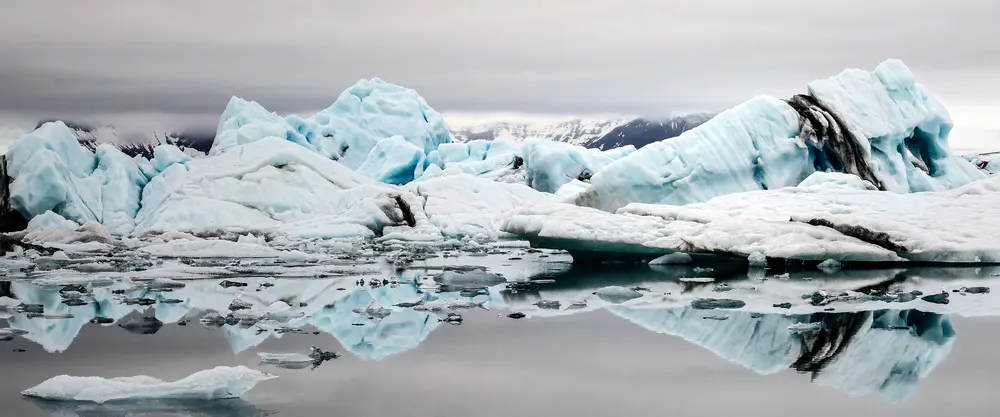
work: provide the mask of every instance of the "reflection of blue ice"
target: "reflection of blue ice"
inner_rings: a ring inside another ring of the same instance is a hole
[[[703,319],[712,313],[689,308],[649,309],[632,309],[624,307],[609,307],[610,311],[650,331],[678,336],[690,342],[706,348],[726,359],[743,365],[758,373],[767,374],[775,373],[788,368],[800,352],[800,346],[791,336],[787,326],[795,322],[794,318],[778,315],[766,315],[758,319],[750,317],[750,313],[735,311],[726,312],[728,320],[720,321]]]
[[[533,317],[579,314],[603,308],[651,331],[679,336],[758,373],[769,374],[791,369],[812,373],[815,382],[854,394],[877,392],[892,400],[903,400],[949,351],[955,336],[947,316],[910,310],[878,310],[890,305],[880,302],[841,305],[851,313],[824,313],[800,297],[820,289],[845,291],[897,278],[901,271],[845,271],[837,275],[819,275],[808,281],[793,273],[789,281],[772,277],[765,282],[730,278],[724,280],[730,291],[714,292],[717,283],[691,285],[678,281],[678,277],[691,275],[690,265],[678,269],[605,271],[546,273],[556,283],[539,285],[536,289],[511,293],[499,284],[473,300],[486,301],[489,308],[517,310]],[[168,323],[210,312],[229,315],[228,305],[237,297],[252,307],[237,314],[258,315],[278,300],[290,305],[290,322],[264,322],[248,325],[225,325],[220,330],[235,353],[252,348],[271,337],[281,337],[282,326],[297,328],[312,326],[335,337],[346,350],[359,357],[378,360],[419,346],[439,324],[440,315],[394,305],[460,297],[459,292],[425,293],[416,283],[375,287],[356,285],[357,276],[328,279],[291,279],[231,278],[249,284],[241,288],[223,288],[217,280],[186,281],[186,286],[170,292],[154,292],[121,283],[93,290],[93,304],[73,308],[62,304],[57,287],[41,287],[25,282],[13,282],[11,294],[25,303],[44,304],[47,313],[73,313],[75,318],[62,320],[28,319],[21,313],[11,316],[10,326],[30,332],[25,336],[52,352],[65,350],[82,328],[94,315],[119,319],[144,307],[123,305],[111,290],[127,290],[126,296],[182,300],[177,304],[157,304],[144,311]],[[968,285],[992,285],[998,279],[988,277],[998,270],[981,268],[973,271],[907,270],[907,275],[921,277],[905,285],[925,291]],[[945,306],[916,301],[891,306],[978,315],[996,314],[994,293],[957,298]],[[708,313],[686,307],[696,298],[723,296],[747,301],[745,309],[726,311],[727,321],[705,320]],[[614,305],[600,297],[600,289],[611,285],[640,288],[643,296]],[[374,304],[390,310],[390,315],[378,321],[353,311]],[[822,331],[793,334],[788,328],[791,324],[823,321]],[[562,310],[541,310],[531,304],[541,299],[562,301]],[[788,301],[796,304],[792,310],[773,308],[771,304]],[[420,271],[402,275],[427,285]],[[576,301],[585,301],[586,307],[578,309],[564,308]]]
[[[749,312],[728,311],[729,319],[724,321],[704,320],[705,311],[688,308],[646,309],[611,307],[613,313],[654,332],[675,335],[710,350],[719,356],[762,374],[774,373],[791,368],[813,373],[815,382],[852,394],[879,392],[891,401],[902,401],[913,392],[921,378],[926,376],[950,351],[955,335],[947,316],[910,310],[882,310],[868,312],[787,316],[774,314],[753,318]],[[817,333],[797,334],[789,331],[788,326],[800,322],[823,322],[823,330]]]
[[[393,306],[398,303],[460,297],[459,293],[419,293],[416,285],[410,284],[372,288],[355,286],[353,277],[338,279],[312,280],[265,280],[274,285],[260,291],[255,291],[262,279],[241,279],[248,287],[230,288],[221,287],[218,280],[188,281],[185,287],[168,292],[156,292],[121,283],[94,289],[92,303],[74,308],[63,304],[57,287],[42,287],[26,282],[13,283],[12,292],[21,302],[44,305],[45,313],[72,314],[73,319],[28,319],[25,315],[14,314],[10,320],[11,327],[29,331],[25,337],[41,345],[49,352],[60,352],[68,348],[83,326],[96,316],[118,319],[137,311],[144,311],[166,323],[174,323],[194,312],[216,312],[224,316],[230,313],[228,307],[235,297],[250,304],[252,309],[236,313],[251,316],[261,313],[275,301],[288,302],[292,307],[291,312],[303,315],[286,323],[262,322],[251,326],[232,325],[220,329],[235,354],[254,347],[271,337],[282,337],[276,329],[283,326],[296,328],[311,326],[332,335],[349,351],[363,358],[378,359],[416,347],[438,326],[438,315]],[[354,308],[367,306],[374,301],[393,312],[383,320],[372,320],[353,312]],[[125,305],[120,301],[124,298],[148,298],[156,300],[175,299],[183,302],[174,304],[157,303],[147,309],[136,305]],[[493,297],[481,295],[474,300],[489,302]],[[114,295],[112,290],[125,290],[126,294]],[[495,295],[502,286],[496,286],[490,290]]]

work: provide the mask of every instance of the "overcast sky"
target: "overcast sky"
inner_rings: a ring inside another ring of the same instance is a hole
[[[808,81],[833,75],[847,67],[871,69],[887,57],[904,59],[921,81],[945,100],[961,128],[1000,131],[1000,2],[993,0],[849,0],[822,3],[797,0],[651,1],[596,0],[580,1],[511,0],[495,1],[458,0],[302,1],[260,2],[234,1],[32,1],[4,3],[0,19],[0,119],[32,121],[52,117],[88,119],[122,124],[126,121],[212,129],[231,94],[252,99],[279,113],[316,111],[329,105],[341,91],[359,78],[377,77],[418,90],[432,106],[446,113],[520,113],[554,115],[630,114],[655,116],[681,112],[720,110],[762,93],[786,96],[802,91]]]

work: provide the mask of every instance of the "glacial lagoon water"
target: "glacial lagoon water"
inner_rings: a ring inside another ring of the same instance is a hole
[[[29,317],[26,313],[11,313],[0,325],[29,332],[0,344],[0,416],[97,416],[166,415],[199,416],[298,416],[343,415],[373,416],[646,415],[878,415],[882,416],[995,415],[994,396],[1000,359],[994,354],[1000,328],[1000,303],[982,288],[1000,282],[1000,268],[903,269],[825,273],[817,271],[744,271],[724,265],[573,267],[564,254],[513,253],[501,256],[436,258],[416,263],[375,280],[353,276],[285,279],[253,276],[187,281],[183,288],[153,289],[129,282],[92,285],[81,306],[66,302],[65,286],[18,280],[0,282],[0,292],[28,304],[42,304],[47,314],[72,313],[72,318]],[[144,374],[171,381],[218,365],[244,365],[280,376],[261,383],[241,399],[217,401],[160,401],[96,404],[36,400],[22,397],[19,392],[58,374],[113,377]],[[305,366],[278,366],[261,362],[258,353],[309,353],[311,345],[340,356]],[[711,299],[744,301],[744,307],[726,310],[694,309],[693,301]],[[278,299],[292,307],[272,320],[253,317]],[[224,322],[201,322],[208,312],[218,312]],[[514,286],[498,281],[494,274],[523,282]],[[923,297],[948,293],[948,303]],[[378,308],[390,311],[383,317],[371,317]],[[461,322],[447,320],[449,312],[461,315]],[[111,318],[108,323],[90,323],[94,317]]]

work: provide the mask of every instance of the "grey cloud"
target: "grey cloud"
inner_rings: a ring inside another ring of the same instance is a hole
[[[792,0],[684,2],[602,0],[581,2],[515,0],[500,2],[447,0],[417,3],[399,0],[372,2],[319,2],[287,1],[279,3],[211,2],[42,1],[7,4],[0,20],[0,112],[33,115],[107,113],[219,114],[230,94],[256,100],[279,113],[317,110],[330,104],[341,90],[358,79],[376,76],[418,90],[437,109],[447,111],[511,111],[554,114],[609,113],[652,114],[725,108],[759,93],[786,95],[801,91],[806,81],[835,74],[845,67],[871,68],[889,56],[905,60],[923,82],[950,101],[989,101],[1000,95],[1000,56],[994,22],[1000,15],[1000,3],[990,0],[953,2],[852,0],[822,4]]]

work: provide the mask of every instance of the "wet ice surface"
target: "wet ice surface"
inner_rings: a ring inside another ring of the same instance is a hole
[[[398,269],[385,267],[376,259],[360,274],[319,278],[228,275],[224,278],[175,281],[124,282],[76,278],[81,284],[66,284],[57,273],[0,283],[2,306],[0,341],[0,374],[19,376],[0,380],[0,405],[4,415],[183,415],[187,416],[434,415],[647,415],[669,409],[681,414],[796,415],[806,408],[814,415],[874,414],[885,415],[993,415],[995,408],[988,402],[1000,362],[993,354],[1000,323],[1000,303],[991,287],[1000,287],[1000,268],[902,269],[840,272],[743,270],[726,264],[660,265],[649,267],[572,267],[564,255],[521,248],[487,256],[455,254],[420,260]],[[212,367],[242,365],[280,376],[234,400],[210,401],[149,400],[98,405],[22,398],[19,392],[59,374],[110,377],[149,375],[169,382]]]

